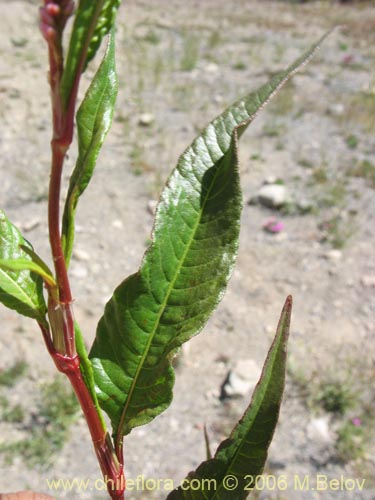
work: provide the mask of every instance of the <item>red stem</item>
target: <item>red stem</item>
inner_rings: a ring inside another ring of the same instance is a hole
[[[57,294],[49,289],[49,302],[48,306],[52,335],[48,326],[40,325],[47,348],[59,371],[66,374],[70,381],[76,394],[87,422],[100,467],[107,484],[108,493],[113,500],[124,500],[125,481],[123,471],[123,461],[118,459],[110,437],[101,419],[89,390],[84,381],[80,368],[80,361],[76,351],[74,332],[74,321],[72,307],[72,297],[67,269],[61,241],[60,222],[60,197],[62,172],[65,155],[72,141],[76,99],[80,78],[85,60],[88,46],[88,40],[82,54],[67,104],[63,104],[60,86],[63,72],[62,30],[46,29],[44,33],[48,42],[49,52],[51,98],[52,102],[53,136],[51,143],[52,156],[48,206],[48,216],[49,236],[57,283]],[[96,13],[98,16],[103,2],[98,2]],[[91,33],[95,24],[93,23]],[[86,39],[90,40],[91,36]]]
[[[80,363],[78,355],[68,358],[58,353],[54,353],[53,358],[58,370],[66,374],[70,381],[79,401],[88,425],[94,447],[102,473],[107,481],[107,486],[110,496],[115,500],[120,500],[124,499],[125,482],[122,465],[118,461],[109,435],[104,428],[93,401],[90,393],[82,377],[80,369]]]
[[[53,139],[51,144],[52,146],[52,163],[50,181],[48,208],[48,218],[50,242],[56,275],[56,280],[58,284],[59,298],[57,304],[52,303],[50,308],[60,309],[62,318],[65,354],[71,357],[76,354],[74,334],[74,321],[71,304],[72,304],[72,298],[69,280],[64,256],[61,243],[60,226],[60,210],[59,205],[62,169],[67,146],[61,144],[64,141]]]
[[[53,31],[48,40],[50,70],[49,75],[51,91],[53,127],[53,138],[51,142],[52,157],[48,204],[48,220],[50,244],[59,292],[58,303],[51,302],[51,308],[60,309],[63,320],[64,353],[71,357],[76,354],[74,336],[74,320],[71,308],[72,298],[66,266],[61,243],[60,226],[60,195],[62,170],[66,152],[70,145],[71,141],[67,140],[65,132],[66,125],[60,89],[60,84],[63,71],[63,57],[60,31]],[[56,332],[57,336],[61,332]]]
[[[49,330],[45,325],[39,323],[47,349],[51,356],[58,370],[67,376],[74,390],[83,412],[88,426],[95,451],[102,473],[107,483],[108,492],[113,500],[124,500],[125,481],[122,462],[118,460],[110,437],[104,426],[98,413],[90,393],[83,379],[80,368],[80,361],[78,355],[70,357],[61,354],[56,351],[52,342]]]

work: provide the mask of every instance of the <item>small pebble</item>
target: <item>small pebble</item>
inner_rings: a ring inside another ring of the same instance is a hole
[[[112,227],[116,228],[117,229],[122,229],[123,227],[123,223],[120,219],[116,219],[111,222]]]
[[[154,121],[154,115],[153,115],[150,113],[144,113],[142,114],[141,114],[138,120],[138,124],[141,126],[147,127],[151,125]]]
[[[257,198],[260,204],[270,208],[278,208],[282,206],[287,200],[287,194],[285,186],[280,184],[266,184],[260,188],[257,194]]]
[[[324,257],[329,260],[336,261],[340,260],[342,257],[342,253],[340,250],[336,249],[331,249],[324,254]]]
[[[225,380],[221,388],[221,398],[231,398],[247,396],[251,393],[255,386],[261,373],[261,369],[253,359],[246,359],[244,360],[239,360],[233,369],[229,371]]]
[[[86,261],[90,260],[90,256],[89,253],[81,249],[75,248],[73,251],[73,258],[78,261]]]
[[[212,74],[213,73],[217,73],[219,69],[219,66],[217,64],[213,63],[206,64],[205,71]]]

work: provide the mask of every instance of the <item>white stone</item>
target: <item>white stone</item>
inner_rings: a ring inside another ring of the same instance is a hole
[[[336,249],[332,249],[328,251],[327,251],[324,256],[329,260],[336,261],[340,260],[342,257],[342,253],[340,250]]]
[[[219,66],[217,64],[213,63],[206,64],[205,71],[212,74],[213,73],[217,73],[219,69]]]
[[[259,203],[265,206],[272,208],[277,208],[283,205],[287,200],[287,192],[285,186],[280,184],[267,184],[262,186],[258,192],[257,196]]]
[[[253,359],[246,359],[244,360],[239,360],[233,369],[229,371],[225,382],[222,388],[223,397],[239,397],[251,395],[251,393],[258,381],[261,371],[261,369]]]
[[[123,227],[123,223],[120,219],[117,219],[113,220],[111,224],[112,226],[113,227],[117,229],[122,229]]]
[[[313,418],[309,423],[307,427],[307,434],[308,438],[314,442],[326,443],[330,443],[332,440],[332,434],[329,427],[329,416],[322,416],[324,417]]]
[[[140,115],[138,120],[138,124],[142,126],[150,126],[154,121],[154,115],[150,113],[144,113]]]
[[[86,261],[90,260],[90,256],[89,253],[81,249],[77,248],[76,247],[73,251],[73,258],[78,261]]]

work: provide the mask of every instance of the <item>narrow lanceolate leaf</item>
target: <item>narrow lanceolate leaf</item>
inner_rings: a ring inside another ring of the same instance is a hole
[[[66,260],[69,264],[74,238],[74,218],[78,199],[86,188],[92,176],[101,147],[112,123],[113,111],[117,94],[118,84],[115,66],[115,56],[114,33],[110,37],[106,53],[96,74],[77,113],[78,146],[79,150],[77,162],[71,177],[63,217],[62,241]]]
[[[114,25],[116,14],[122,0],[80,0],[75,15],[75,19],[70,40],[61,86],[63,101],[67,104],[75,79],[80,76],[78,73],[84,71],[88,63],[95,55],[99,47],[104,36],[108,34]]]
[[[246,498],[254,485],[255,478],[262,473],[267,456],[268,447],[272,439],[278,418],[285,380],[287,343],[288,337],[292,304],[292,300],[289,296],[285,303],[281,316],[274,341],[267,356],[260,379],[254,391],[251,403],[240,421],[233,430],[229,438],[221,443],[214,457],[202,463],[196,471],[190,473],[179,488],[168,494],[168,500],[241,500]],[[201,485],[202,489],[197,489],[197,485]]]
[[[25,251],[22,247],[31,247],[31,245],[24,239],[19,231],[9,220],[3,211],[0,210],[0,260],[3,264],[0,268],[0,301],[6,306],[17,311],[18,313],[38,320],[44,322],[46,311],[46,306],[43,295],[43,282],[40,276],[31,270],[33,266],[32,258]],[[28,261],[30,264],[30,269],[24,263]],[[16,261],[20,261],[18,266]]]
[[[222,296],[233,266],[237,249],[241,200],[237,168],[236,139],[270,98],[297,69],[308,60],[316,48],[318,43],[285,71],[278,74],[269,83],[235,103],[211,123],[182,155],[163,192],[157,211],[152,240],[139,271],[120,284],[107,304],[104,314],[99,323],[95,341],[89,356],[92,360],[99,402],[111,419],[117,442],[134,427],[146,423],[164,410],[171,403],[174,378],[169,357],[181,344],[200,331]]]

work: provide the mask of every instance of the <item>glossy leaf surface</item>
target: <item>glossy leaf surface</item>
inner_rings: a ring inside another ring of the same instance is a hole
[[[237,246],[241,203],[237,167],[236,142],[238,137],[269,99],[312,54],[318,43],[285,71],[278,74],[269,83],[235,103],[211,123],[182,155],[163,192],[157,211],[152,241],[139,271],[120,284],[107,304],[98,326],[96,338],[90,354],[93,366],[99,402],[110,417],[117,442],[134,427],[148,422],[166,408],[171,402],[174,376],[170,363],[171,354],[184,342],[200,331],[223,294],[234,263]]]
[[[95,55],[102,41],[103,37],[110,32],[114,24],[117,11],[122,0],[80,0],[76,10],[74,23],[73,27],[61,85],[61,89],[64,102],[67,103],[78,72],[79,73],[84,71],[88,63]]]
[[[62,238],[65,257],[69,264],[74,238],[74,220],[77,203],[79,198],[86,188],[92,176],[101,147],[112,123],[113,111],[117,95],[118,85],[115,64],[115,50],[114,35],[112,34],[109,40],[108,47],[102,62],[90,85],[77,113],[78,151],[78,157],[76,165],[71,177],[64,211],[63,220]]]
[[[260,379],[254,391],[251,403],[240,421],[233,430],[230,437],[221,443],[214,457],[202,463],[196,471],[190,473],[179,488],[168,495],[168,500],[241,500],[247,498],[254,483],[252,479],[261,474],[263,470],[267,456],[267,451],[273,436],[277,421],[284,388],[286,365],[286,356],[292,304],[292,300],[289,296],[285,303],[281,316],[274,341],[267,356]],[[202,490],[196,490],[197,485],[202,485]]]
[[[170,354],[202,328],[221,297],[233,266],[237,249],[241,206],[241,199],[234,144],[213,167],[209,154],[202,162],[197,156],[197,161],[183,165],[176,169],[163,193],[156,218],[152,245],[147,252],[139,272],[125,280],[116,290],[112,298],[106,306],[104,315],[98,326],[97,335],[90,355],[93,365],[100,404],[111,417],[113,428],[118,430],[119,435],[127,434],[134,426],[144,424],[158,414],[170,404],[174,379],[173,370],[170,365]]]
[[[5,265],[0,267],[0,301],[9,308],[16,310],[19,314],[33,318],[43,322],[46,314],[46,307],[43,295],[43,283],[40,276],[26,268],[25,262],[30,262],[30,268],[34,265],[30,256],[23,250],[22,246],[32,247],[23,237],[20,232],[9,220],[4,212],[0,210],[0,260]],[[18,266],[17,264],[18,259],[20,261]]]

